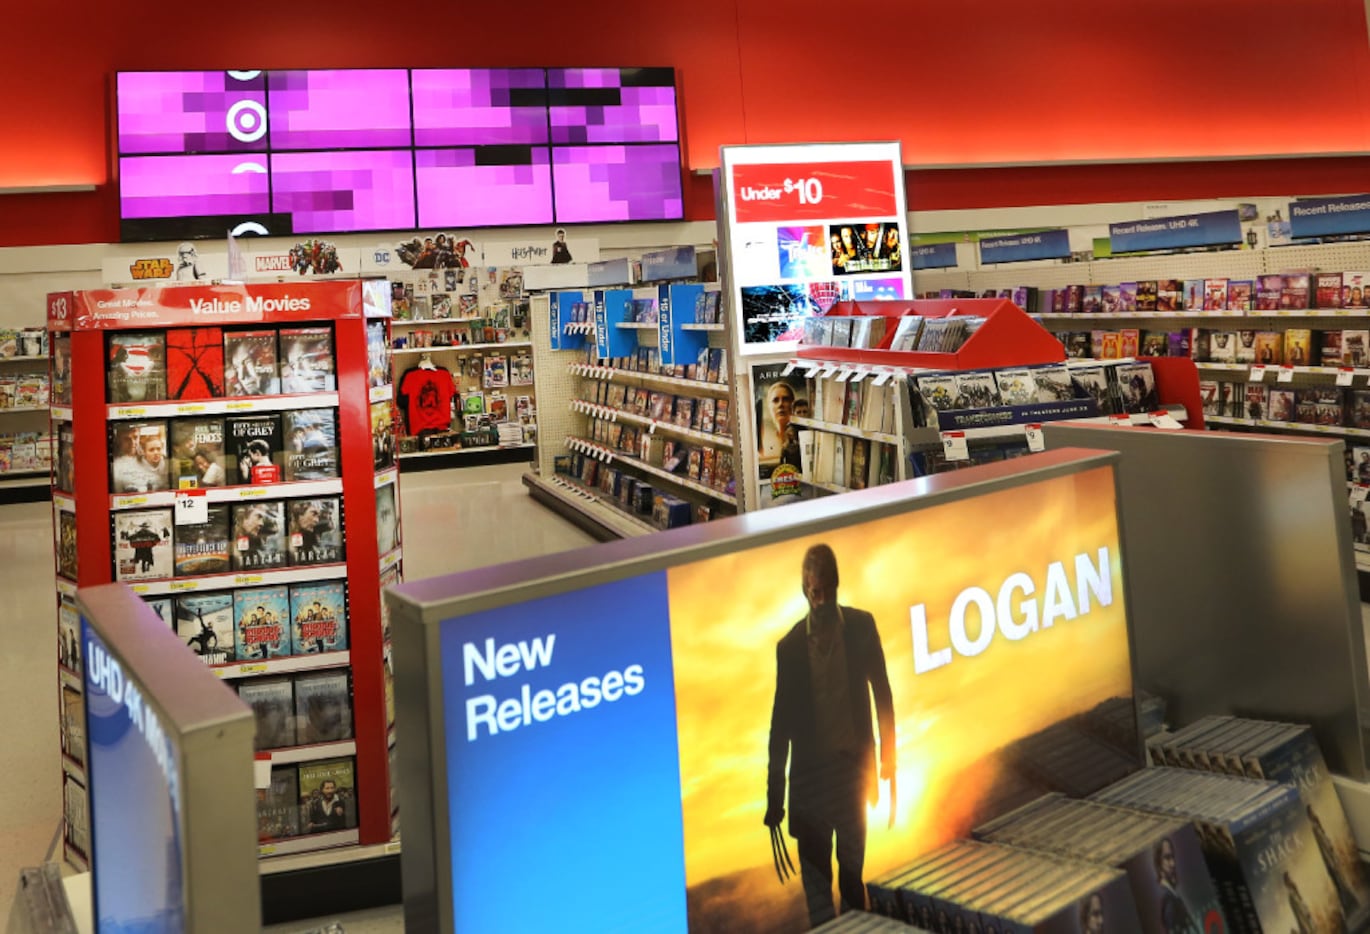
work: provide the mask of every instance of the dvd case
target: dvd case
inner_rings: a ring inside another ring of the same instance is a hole
[[[301,328],[282,328],[279,334],[281,389],[282,393],[309,393],[336,390],[332,327],[305,327]]]
[[[296,746],[296,726],[293,714],[292,683],[289,677],[245,678],[238,687],[239,696],[253,711],[256,724],[254,747],[257,751]]]
[[[178,577],[228,572],[230,568],[229,547],[229,507],[225,504],[211,504],[206,507],[207,517],[204,522],[178,524],[174,528],[174,574]]]
[[[207,664],[215,665],[234,661],[236,656],[234,641],[233,593],[185,593],[176,600],[177,633],[195,653]]]
[[[236,503],[232,505],[232,570],[260,570],[285,566],[287,560],[285,504],[280,501]]]
[[[151,508],[115,512],[113,517],[115,566],[115,580],[120,581],[137,581],[169,578],[173,576],[172,510],[168,508]]]
[[[221,417],[210,417],[173,418],[170,423],[171,467],[170,486],[176,489],[184,489],[223,486],[228,482],[225,466],[225,420]]]
[[[224,331],[224,359],[225,365],[224,394],[229,397],[272,395],[281,392],[277,360],[277,336],[274,330]]]
[[[282,428],[284,451],[284,480],[289,481],[314,480],[334,478],[339,475],[336,421],[336,411],[330,407],[286,411],[282,413]]]
[[[342,506],[340,497],[291,500],[288,507],[288,543],[289,565],[296,566],[335,563],[343,560],[344,554],[342,523]]]
[[[114,404],[157,401],[167,399],[166,337],[163,331],[119,331],[108,334],[107,353],[107,386],[109,403]]]
[[[296,675],[294,685],[295,709],[298,727],[297,739],[300,744],[310,744],[341,741],[353,737],[353,715],[349,672],[345,670],[326,670]]]
[[[281,463],[284,459],[280,416],[274,414],[231,416],[226,419],[227,442],[233,458],[233,472],[239,485],[256,485],[277,482],[281,479]]]
[[[110,459],[111,493],[144,493],[170,489],[170,469],[167,444],[167,422],[162,420],[119,422],[110,423]]]
[[[166,334],[166,363],[167,399],[194,400],[216,398],[224,395],[224,339],[221,327],[196,327],[171,328]]]
[[[299,788],[302,811],[303,832],[307,834],[339,831],[357,827],[355,792],[355,760],[350,758],[303,763],[299,768]]]
[[[234,592],[234,647],[237,661],[251,661],[282,657],[292,653],[289,592],[285,585],[272,586],[240,589]]]
[[[297,655],[317,654],[348,649],[348,622],[345,584],[339,581],[292,585],[290,589],[291,651]]]

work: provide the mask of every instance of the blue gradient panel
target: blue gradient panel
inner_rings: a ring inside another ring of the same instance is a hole
[[[440,632],[448,778],[454,924],[457,931],[533,932],[597,930],[683,931],[687,928],[680,784],[666,576],[663,572],[443,621]],[[587,701],[586,682],[618,671],[631,681],[638,666],[642,690],[571,713],[568,698]],[[553,692],[564,706],[543,722],[537,719],[531,701],[543,691]],[[507,720],[490,719],[491,704],[506,707]]]
[[[93,891],[96,931],[126,934],[170,934],[184,930],[184,892],[178,771],[180,760],[151,708],[138,703],[139,690],[112,658],[99,636],[82,617],[81,625],[86,664],[86,695]],[[168,768],[161,766],[153,749],[159,749]]]

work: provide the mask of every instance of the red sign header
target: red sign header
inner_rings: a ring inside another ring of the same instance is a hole
[[[898,214],[897,189],[899,168],[890,161],[861,161],[854,162],[792,163],[769,165],[736,165],[732,167],[734,216],[737,223],[804,221],[890,217]]]
[[[65,297],[69,324],[78,330],[113,329],[206,324],[278,323],[295,320],[328,319],[362,315],[362,289],[360,281],[332,281],[326,282],[243,285],[196,285],[84,291],[49,295],[49,322],[53,322],[61,307],[53,307]]]
[[[74,304],[74,293],[67,291],[66,292],[48,293],[47,298],[47,328],[52,331],[66,331],[71,330]]]

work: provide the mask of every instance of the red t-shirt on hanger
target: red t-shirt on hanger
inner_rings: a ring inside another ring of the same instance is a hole
[[[406,372],[401,378],[398,389],[400,406],[410,434],[417,434],[424,431],[444,431],[450,429],[452,420],[451,403],[457,389],[449,371],[442,368],[427,368],[417,367]]]

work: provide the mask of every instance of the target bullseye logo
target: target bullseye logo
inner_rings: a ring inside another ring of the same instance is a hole
[[[226,115],[226,128],[230,135],[239,142],[250,143],[259,140],[266,132],[267,127],[265,107],[260,102],[249,100],[241,100],[231,106]]]

